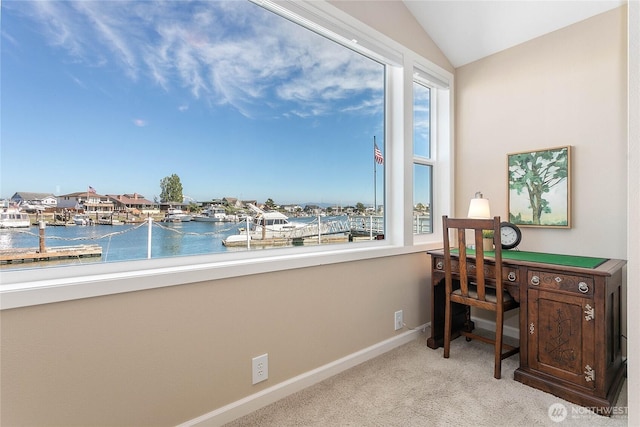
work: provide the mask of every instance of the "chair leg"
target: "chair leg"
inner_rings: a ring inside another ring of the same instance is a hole
[[[501,367],[502,353],[503,331],[503,322],[504,314],[500,309],[496,313],[496,324],[495,347],[495,359],[494,376],[497,380],[501,378]]]
[[[450,350],[451,333],[452,321],[452,309],[451,304],[450,297],[447,293],[445,301],[445,315],[444,338],[444,358],[449,358]]]

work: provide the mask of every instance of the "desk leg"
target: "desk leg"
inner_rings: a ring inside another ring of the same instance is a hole
[[[427,339],[427,346],[433,349],[436,349],[443,346],[444,342],[444,330],[445,308],[445,291],[444,278],[438,279],[432,276],[434,284],[432,288],[431,327],[431,337]],[[452,339],[459,337],[461,329],[471,331],[474,327],[473,323],[469,319],[469,307],[459,304],[453,304],[452,329]]]

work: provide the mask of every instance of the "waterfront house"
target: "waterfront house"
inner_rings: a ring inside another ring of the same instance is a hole
[[[250,205],[258,206],[258,201],[256,200],[236,200],[235,205],[236,207],[241,208],[245,208],[249,206]]]
[[[293,204],[290,204],[286,205],[282,205],[280,208],[285,212],[292,214],[299,212],[300,212],[304,209],[299,205]]]
[[[114,203],[107,195],[100,195],[93,192],[85,191],[83,192],[76,192],[57,196],[57,205],[58,209],[83,210],[86,214],[108,215],[114,212]]]
[[[304,208],[304,212],[308,214],[316,215],[320,214],[324,211],[323,210],[319,205],[313,204],[306,204]]]
[[[57,197],[51,193],[25,192],[17,192],[11,197],[11,201],[20,205],[24,210],[43,210],[49,208],[57,208]]]
[[[224,204],[230,207],[239,208],[243,207],[240,204],[239,206],[239,202],[238,198],[232,197],[225,197],[222,199]]]
[[[156,214],[160,212],[159,205],[147,199],[143,195],[136,193],[131,194],[113,195],[107,195],[114,204],[116,211],[129,212],[138,215],[138,214],[151,215]]]
[[[2,425],[220,425],[414,338],[430,320],[430,259],[425,250],[441,247],[443,240],[420,241],[411,234],[411,177],[404,167],[411,164],[410,129],[401,129],[385,158],[391,183],[385,208],[390,224],[388,239],[361,251],[304,252],[304,256],[288,256],[286,250],[259,258],[185,265],[174,259],[134,263],[116,274],[79,268],[73,277],[65,276],[65,269],[54,269],[45,277],[34,277],[35,272],[3,275],[3,286],[11,279],[11,290],[1,294]],[[323,9],[306,17],[345,32],[344,38],[355,43],[379,43],[402,52],[390,74],[405,73],[409,87],[413,69],[401,70],[418,54],[422,64],[435,64],[451,76],[453,98],[445,106],[453,115],[449,124],[455,150],[446,151],[455,167],[450,178],[456,183],[438,195],[429,211],[435,216],[444,212],[466,217],[469,200],[480,189],[491,201],[492,213],[504,216],[507,207],[506,154],[531,149],[571,145],[575,154],[571,198],[575,225],[569,229],[523,228],[522,248],[533,251],[588,255],[628,259],[628,297],[620,303],[632,308],[640,296],[640,203],[639,88],[640,5],[635,1],[482,56],[468,63],[452,63],[450,51],[439,47],[407,7],[430,3],[460,7],[458,13],[436,15],[454,45],[469,48],[468,40],[454,32],[449,18],[471,9],[478,20],[482,9],[492,4],[571,4],[577,2],[480,2],[318,1],[310,2],[280,2]],[[626,330],[629,396],[629,425],[640,425],[640,333],[636,326]],[[267,381],[253,385],[251,372],[252,358],[267,353],[270,359]],[[388,104],[389,116],[406,114],[405,123],[411,123],[410,101]],[[405,407],[403,412],[420,412],[424,402],[413,401],[411,390],[391,389],[388,393],[407,393]],[[394,311],[403,310],[407,329],[394,331]],[[640,325],[638,310],[624,310],[625,324]],[[506,318],[505,333],[518,332],[518,315]],[[488,373],[486,389],[501,386]],[[528,20],[497,37],[503,40]],[[468,26],[472,38],[486,40]],[[440,409],[456,410],[454,401]],[[527,400],[504,404],[526,406]],[[461,425],[474,425],[472,419],[459,421]],[[518,421],[497,419],[495,425]],[[539,424],[550,423],[544,413]]]

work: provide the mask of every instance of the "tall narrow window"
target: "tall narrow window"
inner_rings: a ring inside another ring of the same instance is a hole
[[[431,233],[433,229],[433,221],[432,216],[433,208],[432,204],[433,198],[432,192],[433,188],[432,184],[433,170],[431,151],[431,89],[427,86],[418,82],[413,82],[413,164],[413,180],[414,184],[413,203],[413,210],[414,234],[420,234]]]

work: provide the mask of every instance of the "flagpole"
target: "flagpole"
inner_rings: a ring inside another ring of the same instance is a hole
[[[374,182],[374,214],[376,213],[377,205],[377,181],[376,177],[377,171],[377,164],[375,155],[376,141],[376,136],[374,136],[373,143],[373,158],[374,172],[373,176]]]

